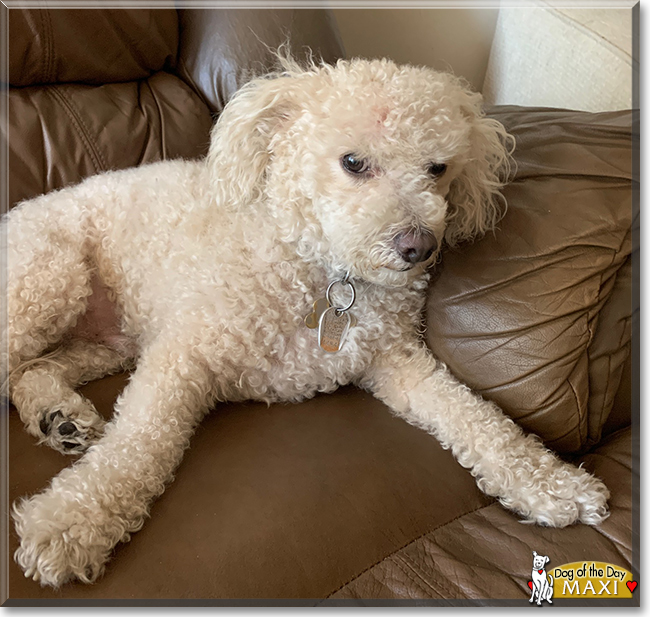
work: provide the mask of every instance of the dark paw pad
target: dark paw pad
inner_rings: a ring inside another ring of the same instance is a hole
[[[59,417],[64,416],[60,410],[55,411],[50,413],[45,413],[39,424],[39,428],[44,435],[49,435],[52,427],[53,422]]]
[[[72,435],[76,433],[77,429],[76,425],[73,422],[67,421],[58,426],[58,433],[63,436]],[[64,446],[66,442],[63,442]]]

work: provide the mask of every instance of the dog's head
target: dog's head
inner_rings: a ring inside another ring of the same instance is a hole
[[[382,284],[402,286],[434,261],[444,240],[453,245],[491,230],[500,217],[502,201],[499,193],[508,164],[511,139],[500,123],[483,115],[480,95],[470,92],[458,78],[429,69],[398,65],[386,60],[355,60],[304,68],[284,58],[284,72],[254,80],[238,92],[224,110],[214,130],[208,159],[218,200],[237,208],[270,208],[283,239],[296,244],[299,254],[305,259],[325,261],[329,267]]]
[[[539,555],[533,550],[533,569],[543,569],[550,560],[548,556]]]

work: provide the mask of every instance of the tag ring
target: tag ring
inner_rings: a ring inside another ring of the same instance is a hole
[[[329,285],[326,292],[326,298],[330,306],[334,306],[330,296],[331,290],[334,285],[338,283],[349,286],[351,291],[352,295],[351,299],[348,305],[342,308],[336,307],[337,314],[343,313],[347,311],[354,305],[356,298],[356,291],[353,285],[349,282],[347,274],[344,279],[332,281]]]

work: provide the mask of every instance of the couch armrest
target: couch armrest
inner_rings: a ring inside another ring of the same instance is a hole
[[[431,285],[428,305],[427,336],[430,347],[461,380],[496,402],[527,430],[539,434],[552,448],[562,452],[580,452],[597,442],[612,406],[630,346],[631,300],[629,271],[632,213],[632,112],[590,113],[509,107],[492,110],[515,137],[517,169],[512,181],[503,191],[510,206],[496,233],[488,235],[479,242],[446,253],[436,281]]]

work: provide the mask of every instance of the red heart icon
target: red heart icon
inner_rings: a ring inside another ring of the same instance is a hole
[[[528,581],[528,585],[531,590],[532,590],[533,586],[533,585],[532,581]]]
[[[539,572],[537,573],[542,574],[543,570],[544,569],[541,569],[537,571]]]
[[[628,588],[631,592],[634,592],[638,584],[636,581],[627,581],[626,584]]]

